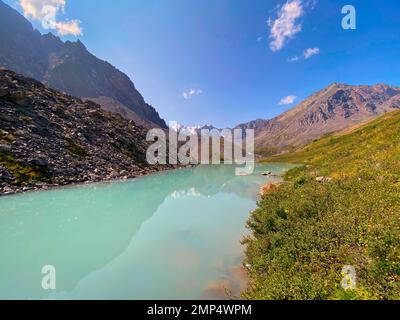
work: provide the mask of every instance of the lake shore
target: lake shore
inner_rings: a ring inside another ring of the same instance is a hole
[[[239,296],[240,292],[246,289],[243,266],[244,251],[240,240],[249,234],[245,226],[250,212],[256,209],[260,187],[270,180],[277,179],[261,175],[270,171],[277,174],[285,172],[292,166],[257,165],[252,176],[235,176],[235,167],[227,165],[213,166],[209,165],[179,170],[165,171],[121,182],[103,182],[78,186],[71,185],[46,192],[30,192],[0,198],[1,206],[0,223],[6,232],[2,233],[0,257],[5,263],[1,265],[0,272],[10,281],[0,283],[0,297],[25,299],[28,295],[34,299],[47,299],[47,294],[37,286],[37,278],[43,265],[52,263],[57,269],[60,286],[52,299],[177,299],[184,297],[195,299],[227,299]],[[23,292],[7,285],[15,282],[13,277],[20,278],[21,273],[25,275]],[[232,295],[224,295],[226,287]]]
[[[14,186],[10,185],[0,186],[0,198],[4,197],[9,196],[31,192],[36,192],[60,189],[67,187],[73,187],[78,186],[89,185],[97,183],[109,183],[125,181],[132,180],[142,177],[154,175],[162,172],[176,170],[186,168],[182,166],[170,166],[166,165],[164,166],[155,166],[142,169],[135,174],[127,176],[121,176],[119,175],[114,177],[106,176],[102,178],[97,178],[93,180],[88,180],[72,182],[68,182],[63,184],[40,182]]]

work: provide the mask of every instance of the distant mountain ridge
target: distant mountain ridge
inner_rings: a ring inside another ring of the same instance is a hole
[[[31,23],[20,14],[0,0],[0,66],[40,81],[52,88],[80,98],[90,98],[103,106],[106,110],[118,113],[148,128],[153,127],[167,128],[165,121],[161,119],[156,110],[146,102],[127,75],[123,73],[107,62],[99,59],[89,52],[82,42],[62,41],[51,33],[43,35],[32,27]]]
[[[257,153],[279,153],[293,147],[301,146],[326,134],[347,129],[375,118],[383,114],[400,108],[400,88],[383,84],[379,84],[371,86],[363,85],[356,86],[339,83],[335,83],[315,93],[290,110],[272,119],[259,119],[238,125],[227,130],[241,129],[244,133],[247,128],[255,131],[255,145]],[[211,125],[203,126],[179,126],[175,130],[183,133],[199,135],[202,129],[212,129],[221,130]]]
[[[294,108],[271,120],[265,120],[261,119],[238,125],[237,128],[255,130],[255,139],[256,149],[271,148],[283,149],[290,146],[300,146],[331,132],[340,131],[353,126],[373,119],[380,115],[394,110],[400,108],[400,88],[383,84],[379,84],[372,86],[355,86],[338,83],[337,82],[310,96]]]
[[[210,124],[209,124],[202,126],[201,125],[187,126],[179,124],[175,124],[177,125],[174,125],[170,128],[172,129],[178,133],[189,135],[198,135],[200,136],[202,132],[202,130],[210,130],[208,131],[216,130],[220,131],[222,129],[219,129]]]

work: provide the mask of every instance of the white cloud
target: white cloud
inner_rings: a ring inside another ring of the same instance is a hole
[[[300,60],[307,60],[314,56],[319,54],[320,53],[320,49],[316,47],[317,48],[309,48],[303,51],[302,55],[300,56],[295,56],[289,59],[288,61],[291,62],[296,62]]]
[[[294,103],[297,98],[297,97],[293,95],[288,95],[290,96],[285,97],[280,100],[279,105],[289,105]]]
[[[25,17],[35,20],[41,21],[42,27],[47,30],[51,29],[57,31],[59,35],[73,35],[77,36],[82,35],[82,30],[80,26],[80,21],[76,20],[64,21],[57,21],[57,13],[64,13],[65,8],[66,4],[66,0],[19,0],[19,3],[24,13]]]
[[[290,62],[296,62],[300,60],[302,58],[298,56],[295,56],[287,60]]]
[[[308,7],[312,9],[314,9],[316,6],[318,1],[316,0],[308,0],[306,3],[306,7]]]
[[[182,93],[182,95],[184,99],[189,100],[193,98],[195,96],[200,95],[204,92],[200,89],[196,89],[192,88],[188,90],[187,90]]]
[[[305,50],[303,54],[303,58],[306,60],[310,58],[315,55],[318,55],[320,53],[320,49],[318,48],[309,48]]]
[[[64,35],[73,35],[77,36],[82,35],[82,30],[79,24],[81,23],[77,20],[71,20],[73,21],[63,22],[56,22],[55,26],[59,34],[63,36]]]
[[[257,38],[257,42],[261,42],[263,39],[261,36]]]
[[[292,0],[286,2],[278,11],[278,16],[276,20],[268,19],[268,25],[270,29],[270,49],[273,51],[278,51],[282,49],[288,40],[293,38],[297,33],[301,32],[302,28],[301,23],[297,23],[298,19],[303,16],[304,12],[302,0]]]

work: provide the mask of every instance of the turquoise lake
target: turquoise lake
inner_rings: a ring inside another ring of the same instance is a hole
[[[244,248],[239,242],[248,232],[245,225],[251,211],[255,209],[260,187],[268,182],[280,179],[260,175],[267,170],[280,175],[292,165],[257,165],[253,176],[235,176],[234,166],[206,166],[172,171],[128,181],[80,186],[0,198],[0,299],[227,299],[226,288],[236,295],[246,286],[245,274],[241,268]],[[42,268],[47,264],[56,268],[56,290],[47,291],[42,288]]]

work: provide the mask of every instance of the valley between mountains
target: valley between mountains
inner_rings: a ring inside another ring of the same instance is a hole
[[[260,119],[240,124],[229,129],[253,129],[255,133],[255,147],[257,158],[262,163],[285,163],[292,168],[282,178],[264,187],[255,211],[251,213],[247,223],[250,233],[243,240],[246,250],[243,266],[249,277],[248,287],[240,288],[243,299],[311,300],[332,299],[368,299],[381,300],[400,299],[400,88],[386,84],[356,85],[334,83],[309,96],[293,108],[272,119]],[[149,165],[145,159],[149,144],[146,139],[147,130],[154,128],[169,130],[166,121],[161,118],[156,108],[147,103],[130,78],[111,64],[93,55],[81,41],[64,41],[50,33],[45,35],[36,30],[26,18],[0,0],[0,196],[77,184],[130,179],[179,167],[174,165]],[[344,266],[353,266],[357,273],[357,289],[345,290],[341,284]],[[161,187],[168,191],[157,204],[181,197],[202,197],[194,188],[183,191]],[[176,126],[175,130],[195,134],[215,127],[210,126]],[[235,187],[238,198],[244,198],[246,184],[241,179]],[[198,239],[189,231],[181,236],[197,244]],[[148,202],[152,202],[151,187],[145,182]],[[211,180],[212,172],[207,177],[195,176],[198,180]],[[191,252],[194,262],[197,256]],[[157,177],[150,182],[156,184]],[[229,188],[229,182],[222,185]]]

